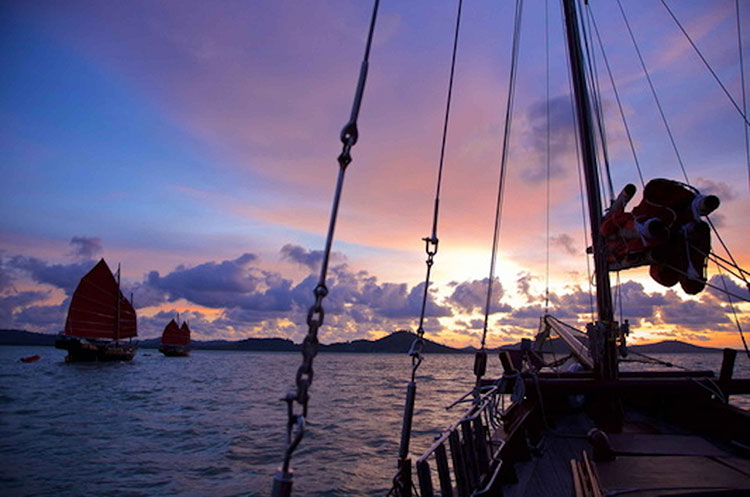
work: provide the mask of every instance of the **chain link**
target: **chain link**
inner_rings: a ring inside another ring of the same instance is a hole
[[[302,343],[302,362],[295,375],[296,391],[288,393],[282,400],[287,403],[286,449],[281,470],[274,478],[273,496],[291,496],[292,476],[290,469],[291,456],[304,435],[311,387],[314,376],[313,361],[319,350],[318,332],[324,321],[325,313],[322,302],[328,294],[326,283],[327,272],[343,186],[344,174],[348,165],[352,162],[351,151],[359,136],[357,122],[366,80],[369,56],[379,4],[379,0],[375,0],[370,23],[364,58],[362,63],[350,117],[340,133],[340,139],[342,143],[342,150],[337,159],[339,170],[321,268],[319,281],[313,292],[315,299],[314,304],[309,308],[306,320],[308,331]],[[295,402],[301,406],[301,414],[295,413]]]

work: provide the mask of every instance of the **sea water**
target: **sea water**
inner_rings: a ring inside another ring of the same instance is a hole
[[[0,496],[246,496],[269,495],[274,472],[282,462],[287,411],[281,399],[290,388],[301,357],[298,353],[195,351],[187,358],[167,358],[153,350],[142,349],[131,363],[65,364],[64,352],[49,347],[0,347]],[[405,389],[412,365],[406,354],[321,354],[316,358],[306,434],[293,458],[295,496],[385,495],[394,474],[402,420]],[[429,355],[420,368],[411,450],[417,454],[427,449],[435,435],[457,418],[456,409],[448,413],[444,408],[472,387],[472,355]],[[687,367],[719,371],[721,353],[657,355],[660,359]],[[750,378],[750,361],[739,353],[734,376]],[[20,363],[19,358],[36,354],[43,356],[37,363]],[[737,397],[733,403],[750,409],[747,398]],[[496,358],[488,367],[489,373],[500,371]]]

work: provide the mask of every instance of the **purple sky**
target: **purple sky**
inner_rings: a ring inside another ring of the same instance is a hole
[[[287,337],[300,341],[323,245],[340,148],[338,134],[348,115],[362,55],[371,4],[357,1],[155,2],[18,1],[0,4],[0,173],[0,326],[56,333],[63,327],[69,297],[80,277],[103,255],[113,270],[121,262],[125,289],[134,293],[141,337],[155,337],[176,312],[190,321],[197,338]],[[457,1],[423,0],[411,2],[382,2],[352,165],[348,168],[321,339],[326,342],[379,336],[398,328],[415,328],[424,276],[423,241],[429,233]],[[475,1],[464,5],[441,206],[440,237],[426,330],[429,337],[456,345],[479,344],[508,81],[513,2]],[[722,205],[713,219],[741,264],[748,267],[748,175],[743,120],[658,0],[628,0],[624,6],[692,184],[721,196]],[[490,346],[519,339],[536,331],[546,285],[546,128],[544,0],[526,0],[500,251],[496,306],[491,317]],[[552,308],[557,316],[581,326],[590,316],[579,187],[559,5],[550,1],[550,244]],[[740,343],[726,301],[713,291],[691,298],[678,289],[665,289],[650,281],[644,269],[621,273],[624,312],[634,326],[636,340],[675,338],[718,345]],[[683,177],[616,2],[602,0],[591,5],[645,177]],[[734,1],[667,1],[735,100],[743,105]],[[599,46],[595,50],[615,190],[632,181],[642,189]],[[750,7],[740,7],[746,64],[750,50]],[[750,307],[738,308],[743,323]]]

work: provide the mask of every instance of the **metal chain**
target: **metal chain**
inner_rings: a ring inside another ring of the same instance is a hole
[[[290,470],[291,457],[304,435],[308,411],[309,391],[314,378],[313,362],[319,347],[318,332],[323,323],[325,314],[322,302],[329,292],[326,283],[327,273],[343,186],[346,168],[352,161],[351,150],[358,140],[358,132],[357,123],[367,76],[370,53],[379,4],[379,0],[375,0],[371,18],[366,46],[349,120],[342,129],[340,136],[342,151],[337,160],[339,168],[319,280],[313,292],[315,300],[307,315],[308,332],[302,344],[302,362],[298,369],[295,377],[296,391],[288,393],[282,400],[287,403],[286,449],[282,466],[279,472],[275,475],[272,496],[285,497],[291,495],[292,485],[292,474]],[[294,402],[301,406],[301,414],[295,414]]]
[[[455,72],[456,60],[463,0],[459,0],[454,34],[453,47],[445,114],[444,117],[438,173],[434,204],[431,235],[422,239],[425,243],[425,251],[427,255],[426,264],[426,274],[421,306],[417,336],[410,348],[409,354],[412,358],[412,382],[415,378],[416,371],[421,364],[423,359],[422,353],[424,348],[424,325],[431,273],[435,255],[437,254],[439,241],[437,234],[438,226],[440,196],[450,113]]]
[[[398,459],[398,471],[394,477],[392,487],[388,495],[402,496],[411,494],[411,488],[416,495],[416,489],[411,478],[411,463],[408,457],[412,423],[416,393],[416,372],[423,361],[424,339],[424,325],[431,278],[431,272],[438,249],[439,240],[437,235],[438,227],[440,195],[451,105],[462,10],[463,0],[458,0],[451,64],[442,135],[440,155],[432,221],[431,235],[422,239],[425,243],[426,261],[426,273],[419,320],[416,336],[410,347],[408,354],[411,358],[411,379],[407,386],[406,397]]]

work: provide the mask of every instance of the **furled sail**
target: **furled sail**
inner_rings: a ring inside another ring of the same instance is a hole
[[[137,320],[135,310],[131,304],[123,295],[116,280],[105,261],[101,259],[80,281],[72,297],[66,321],[64,334],[68,336],[96,339],[123,339],[137,336]]]
[[[189,345],[190,339],[190,330],[186,322],[184,322],[180,328],[173,318],[164,329],[161,340],[162,345],[186,346]]]

